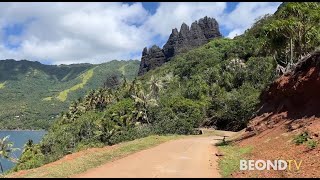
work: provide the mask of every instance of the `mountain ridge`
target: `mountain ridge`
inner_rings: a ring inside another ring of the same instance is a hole
[[[162,49],[156,45],[153,45],[149,50],[146,46],[142,52],[141,62],[138,74],[140,76],[144,74],[150,70],[154,69],[171,60],[171,58],[177,55],[188,51],[205,44],[211,40],[215,38],[222,37],[222,35],[219,30],[219,25],[217,21],[213,18],[205,16],[205,17],[193,22],[190,27],[186,23],[182,23],[180,30],[179,32],[176,28],[172,29],[172,32],[169,37]]]
[[[93,64],[85,63],[66,65],[46,65],[36,61],[18,60],[9,59],[0,61],[0,98],[2,102],[0,106],[0,129],[46,129],[54,118],[72,101],[86,94],[91,89],[95,89],[104,86],[104,81],[109,77],[115,75],[120,81],[123,74],[129,80],[133,80],[137,73],[139,62],[138,60],[120,61],[114,60],[109,62],[98,64]],[[90,78],[82,79],[82,75],[90,72]]]

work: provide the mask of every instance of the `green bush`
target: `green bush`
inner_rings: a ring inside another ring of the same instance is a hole
[[[17,164],[13,169],[13,171],[23,170],[26,169],[30,169],[38,167],[44,164],[45,158],[44,154],[42,154],[41,150],[39,145],[33,145],[33,146],[26,149],[24,151],[19,160]]]
[[[313,149],[317,147],[318,143],[317,141],[313,140],[308,140],[306,143],[306,144],[309,149]]]
[[[109,142],[110,145],[116,144],[118,143],[132,140],[145,137],[153,134],[153,130],[151,126],[147,125],[137,125],[137,126],[133,128],[129,128],[126,130],[120,131],[112,136],[111,137],[108,142]]]
[[[238,89],[234,89],[230,92],[228,92],[223,88],[216,85],[212,87],[212,99],[211,103],[207,112],[207,116],[211,117],[212,125],[222,129],[231,130],[237,131],[243,129],[247,124],[250,118],[254,115],[254,111],[258,102],[259,90],[256,89],[249,84],[245,83]]]
[[[160,107],[152,109],[150,109],[152,116],[154,129],[155,133],[160,134],[194,134],[194,128],[199,127],[200,123],[203,121],[204,115],[202,110],[206,105],[201,102],[185,98],[181,96],[176,96],[174,97],[165,97],[160,100]],[[159,108],[162,110],[159,112]]]
[[[308,133],[309,132],[304,132],[300,134],[295,136],[293,139],[293,142],[297,145],[303,144],[304,142],[308,141],[309,136]]]
[[[192,76],[186,83],[186,87],[184,90],[184,97],[190,99],[196,100],[200,100],[206,97],[207,93],[208,93],[208,89],[209,89],[207,84],[199,75],[197,76]]]
[[[88,141],[84,141],[79,143],[78,143],[75,149],[75,153],[76,152],[84,150],[95,147],[104,147],[105,145],[104,143],[100,142],[94,142],[96,141],[92,142]]]

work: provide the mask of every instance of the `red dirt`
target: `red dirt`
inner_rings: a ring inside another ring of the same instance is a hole
[[[215,155],[217,151],[213,144],[217,142],[222,137],[214,136],[209,137],[192,137],[170,141],[159,145],[155,147],[138,152],[112,162],[109,162],[100,166],[89,170],[83,173],[71,177],[84,178],[120,178],[118,177],[127,178],[144,178],[148,177],[159,178],[165,178],[172,177],[176,178],[187,177],[202,177],[206,178],[211,177],[221,177],[217,169],[217,164],[216,162],[217,158]]]
[[[261,100],[263,104],[257,117],[251,120],[241,140],[235,142],[240,146],[253,146],[253,151],[248,159],[259,160],[257,159],[268,160],[274,160],[278,159],[302,161],[301,167],[299,171],[295,170],[276,171],[272,170],[256,171],[240,171],[231,175],[234,177],[320,177],[320,165],[319,163],[320,157],[320,82],[320,52],[316,52],[310,56],[300,61],[296,68],[292,73],[284,75],[277,79],[261,96]],[[306,131],[309,134],[311,139],[317,141],[319,144],[315,149],[309,149],[306,144],[296,145],[292,142],[294,136]]]

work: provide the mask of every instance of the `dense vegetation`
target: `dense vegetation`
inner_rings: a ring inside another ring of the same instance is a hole
[[[273,17],[269,17],[269,22],[264,27],[264,31],[266,35],[266,49],[270,55],[273,55],[277,62],[283,70],[281,71],[286,72],[290,71],[298,60],[307,55],[320,45],[319,38],[320,40],[320,25],[319,27],[320,19],[320,11],[318,2],[310,2],[306,3],[283,3]]]
[[[111,76],[119,77],[124,76],[132,81],[138,71],[139,61],[113,61],[97,65],[87,64],[61,65],[57,66],[53,65],[44,65],[38,62],[6,60],[2,60],[0,63],[0,129],[47,129],[53,120],[58,116],[60,112],[67,108],[72,100],[83,96],[91,89],[95,89],[104,86],[104,82]]]
[[[109,145],[153,134],[197,134],[196,128],[200,126],[210,126],[215,128],[235,131],[244,128],[251,117],[255,115],[259,102],[259,95],[276,76],[276,68],[284,58],[300,57],[312,51],[320,44],[319,18],[320,7],[318,3],[284,3],[274,15],[266,15],[259,20],[248,30],[244,34],[233,39],[222,38],[216,39],[201,47],[175,57],[166,64],[139,77],[130,82],[125,79],[114,88],[107,87],[91,91],[83,98],[71,103],[68,111],[61,114],[50,128],[48,133],[39,145],[30,144],[23,154],[20,161],[14,170],[33,168],[60,158],[65,155],[88,147]],[[302,37],[300,33],[290,33],[290,37],[286,35],[287,31],[283,24],[283,17],[289,19],[290,26],[298,28],[301,24],[309,27],[308,35]],[[312,44],[303,46],[303,52],[300,51],[299,43],[304,42],[309,43],[312,36]],[[111,84],[115,78],[109,78]],[[288,52],[288,43],[291,48]],[[309,14],[306,20],[305,14]],[[280,44],[279,38],[283,40]]]

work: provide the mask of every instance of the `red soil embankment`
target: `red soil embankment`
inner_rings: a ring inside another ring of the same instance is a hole
[[[241,146],[254,146],[253,151],[249,159],[275,160],[278,159],[302,161],[300,170],[296,170],[274,171],[241,171],[233,174],[234,177],[320,177],[320,137],[319,139],[320,131],[320,52],[316,52],[300,61],[293,72],[283,75],[270,85],[270,87],[261,95],[262,107],[259,112],[257,117],[251,120],[242,139],[237,144]],[[295,145],[292,141],[295,135],[301,134],[303,132],[308,132],[311,140],[319,143],[316,148],[310,149],[305,143],[301,145]]]

